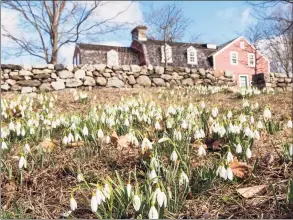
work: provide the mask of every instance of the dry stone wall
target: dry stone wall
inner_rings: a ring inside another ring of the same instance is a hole
[[[103,87],[126,88],[153,87],[170,87],[183,86],[204,85],[219,86],[223,85],[234,86],[233,74],[229,72],[224,72],[219,75],[210,70],[181,67],[176,67],[146,66],[131,65],[113,66],[110,67],[103,64],[88,65],[90,64],[75,66],[64,66],[61,64],[54,65],[50,64],[27,66],[5,64],[7,65],[1,65],[1,91],[19,91],[23,93],[28,93],[38,91],[46,91],[61,90],[66,88],[87,87]]]

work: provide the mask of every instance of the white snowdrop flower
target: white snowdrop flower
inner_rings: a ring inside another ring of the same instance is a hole
[[[131,195],[131,188],[132,188],[130,184],[127,184],[126,190],[127,188],[127,195],[129,199]]]
[[[215,119],[217,117],[218,113],[218,109],[219,108],[216,107],[212,108],[212,115]]]
[[[152,157],[151,162],[150,160],[150,165],[151,167],[158,168],[159,164],[155,157]]]
[[[200,106],[202,109],[205,109],[206,105],[205,105],[204,101],[201,101]]]
[[[146,138],[144,138],[142,142],[141,147],[143,151],[145,150],[152,149],[152,143]]]
[[[74,211],[77,209],[77,204],[76,200],[72,197],[70,199],[70,208],[73,212]]]
[[[250,128],[248,127],[247,126],[244,130],[245,136],[249,137],[251,132]]]
[[[259,130],[255,130],[253,133],[254,138],[257,138],[255,139],[260,140],[260,135],[258,131]]]
[[[31,151],[30,146],[26,143],[24,147],[26,153]]]
[[[231,152],[229,151],[228,150],[227,157],[227,162],[229,163],[234,161],[233,158],[233,156]]]
[[[68,140],[67,136],[64,136],[62,140],[62,142],[65,146],[66,145],[68,144]]]
[[[111,140],[110,136],[106,136],[106,144],[108,144],[112,141]]]
[[[251,116],[250,119],[250,123],[253,124],[254,124],[255,121],[253,116]]]
[[[178,156],[175,150],[173,150],[173,152],[171,154],[170,159],[171,161],[176,162],[178,158]]]
[[[172,128],[172,124],[170,120],[167,120],[166,125],[166,126],[168,129]]]
[[[88,132],[89,134],[87,126],[84,126],[83,131],[82,129],[82,133],[84,136],[88,136]]]
[[[181,131],[174,130],[174,136],[176,140],[181,141],[182,140],[182,136]]]
[[[80,182],[84,181],[84,177],[82,173],[78,173],[77,177],[77,181]]]
[[[23,128],[21,131],[21,136],[25,136],[25,130]]]
[[[159,122],[157,120],[155,123],[155,129],[157,130],[161,130],[161,126]]]
[[[97,199],[95,194],[93,194],[91,200],[91,208],[92,212],[97,212],[98,206],[98,204]]]
[[[70,132],[67,138],[68,143],[74,142],[74,137]]]
[[[129,120],[127,117],[124,122],[124,125],[127,127],[130,125]]]
[[[104,196],[108,199],[110,199],[111,189],[110,189],[108,184],[105,184],[104,187],[103,192]]]
[[[15,126],[13,122],[10,122],[8,126],[9,130],[14,131],[15,131]]]
[[[101,202],[105,202],[105,197],[101,190],[97,188],[95,193],[98,206],[99,205],[103,203]]]
[[[246,99],[243,103],[243,108],[248,107],[249,107],[249,103]]]
[[[82,139],[80,135],[77,133],[75,133],[75,141],[78,141]]]
[[[133,206],[135,210],[135,211],[139,211],[141,205],[141,201],[139,196],[138,195],[134,195],[133,200]]]
[[[236,153],[242,153],[242,147],[239,142],[236,146]]]
[[[162,207],[164,203],[165,208],[167,206],[166,201],[166,195],[163,191],[159,191],[157,195],[157,200],[159,207]]]
[[[263,127],[263,125],[261,121],[258,121],[257,126],[258,129],[262,129]]]
[[[239,117],[239,119],[240,123],[244,123],[246,120],[246,119],[245,115],[241,114]]]
[[[252,153],[249,147],[248,147],[246,151],[246,156],[249,160],[250,157],[251,159]]]
[[[186,175],[184,171],[182,171],[179,178],[179,184],[180,186],[185,185],[187,185],[189,182],[188,176]]]
[[[293,144],[290,144],[289,149],[289,155],[292,156],[293,156]]]
[[[287,128],[292,128],[293,127],[292,124],[292,120],[288,120],[287,124]]]
[[[205,137],[205,133],[203,129],[200,129],[199,132],[201,136],[201,138],[204,138]]]
[[[4,150],[8,149],[6,142],[2,141],[4,142],[1,142],[1,146],[2,150]]]
[[[158,181],[156,172],[153,168],[150,173],[149,171],[149,173],[148,176],[150,180],[154,183],[158,183],[156,182]]]
[[[104,134],[102,130],[100,128],[98,131],[98,138],[102,139],[104,136]]]
[[[25,158],[23,157],[25,156],[21,156],[19,162],[19,169],[22,169],[23,167],[26,168],[27,166],[27,162]]]
[[[228,119],[232,118],[232,113],[229,109],[228,115],[227,113],[227,117]]]
[[[220,177],[226,180],[227,180],[227,171],[224,166],[221,166],[220,169],[219,173]]]
[[[231,168],[229,167],[228,166],[226,173],[227,171],[227,178],[232,181],[233,179],[233,173]]]
[[[201,145],[198,150],[198,156],[202,157],[200,156],[206,156],[206,151],[204,147],[202,146],[204,145]]]
[[[263,114],[264,119],[271,119],[272,115],[271,111],[269,110],[271,109],[265,108]]]
[[[159,217],[158,212],[155,207],[156,206],[152,205],[149,211],[148,216],[149,219],[158,219]]]
[[[32,126],[30,129],[30,135],[34,135],[35,134],[35,130]]]
[[[181,128],[186,129],[188,128],[188,124],[187,121],[184,120],[181,125]]]

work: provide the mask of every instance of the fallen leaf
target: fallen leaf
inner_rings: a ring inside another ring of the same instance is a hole
[[[83,147],[84,146],[84,142],[82,141],[78,141],[80,142],[75,142],[67,144],[66,147]]]
[[[221,150],[221,142],[217,140],[218,141],[214,141],[212,144],[212,149],[213,151],[217,151]]]
[[[113,131],[110,138],[111,139],[111,143],[114,145],[116,145],[117,141],[119,138],[115,130],[113,130]]]
[[[42,148],[44,152],[52,152],[53,150],[56,146],[56,144],[50,139],[46,139],[40,143],[40,145]]]
[[[237,158],[238,157],[234,157],[234,161],[229,163],[229,167],[231,168],[234,175],[240,178],[243,178],[244,176],[251,168],[250,166],[243,162],[239,162]]]
[[[117,141],[118,147],[123,148],[129,148],[130,146],[130,144],[128,140],[129,140],[128,135],[123,135],[125,136],[120,136]]]
[[[242,188],[236,190],[239,194],[245,198],[251,198],[253,197],[267,187],[267,185],[257,185],[257,186]]]

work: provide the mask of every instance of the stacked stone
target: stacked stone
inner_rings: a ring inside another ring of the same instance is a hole
[[[124,88],[155,87],[171,87],[182,86],[205,85],[218,86],[223,85],[234,86],[235,84],[232,73],[228,72],[222,72],[222,74],[215,74],[210,70],[180,67],[165,67],[148,65],[148,66],[129,65],[115,66],[108,66],[104,64],[86,65],[77,65],[65,66],[61,64],[54,65],[50,64],[27,66],[9,65],[1,65],[1,91],[20,91],[24,93],[39,91],[44,91],[61,90],[67,88],[75,88],[85,86]]]
[[[293,86],[292,73],[288,74],[289,75],[282,73],[267,73],[269,74],[265,74],[263,78],[256,81],[256,85],[260,88],[264,88],[265,87],[268,89],[273,89],[279,92],[290,91],[292,91]]]

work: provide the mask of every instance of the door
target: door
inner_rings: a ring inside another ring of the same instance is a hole
[[[248,76],[246,75],[240,75],[239,78],[239,83],[240,87],[248,87]]]

